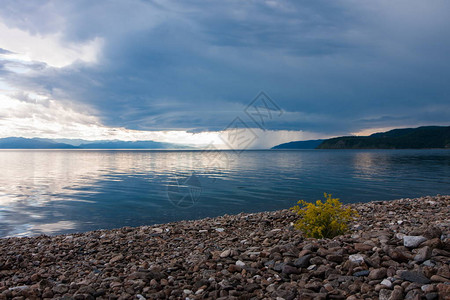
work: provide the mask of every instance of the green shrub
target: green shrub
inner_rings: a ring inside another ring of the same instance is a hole
[[[348,229],[348,222],[357,216],[357,212],[350,208],[345,208],[339,200],[338,198],[332,198],[331,194],[324,193],[326,201],[317,200],[315,204],[307,202],[299,199],[298,204],[290,209],[297,213],[300,217],[294,225],[296,229],[301,230],[307,237],[320,238],[331,238],[345,233]]]

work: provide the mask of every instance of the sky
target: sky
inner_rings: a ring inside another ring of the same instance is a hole
[[[450,1],[370,1],[340,0],[334,1],[232,0],[140,1],[136,0],[96,1],[40,1],[0,0],[0,137],[10,136],[99,140],[146,140],[202,146],[265,148],[284,142],[347,135],[362,135],[395,128],[429,125],[450,125],[450,33]],[[241,128],[239,133],[252,143],[228,144],[233,128]]]

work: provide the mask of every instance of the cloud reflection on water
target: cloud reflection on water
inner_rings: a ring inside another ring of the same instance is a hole
[[[200,151],[81,151],[77,150],[45,151],[2,150],[0,154],[0,237],[64,233],[125,226],[134,226],[236,213],[279,209],[290,207],[299,199],[310,201],[321,198],[323,192],[333,193],[345,202],[394,199],[400,197],[412,197],[427,194],[450,193],[450,152],[443,150],[418,150],[378,151],[374,150],[348,151],[307,150],[303,151],[247,151],[237,155],[232,152],[205,153]],[[181,209],[174,207],[168,199],[168,186],[181,176],[188,176],[194,173],[198,177],[201,193],[194,206]],[[210,159],[216,155],[219,161]]]

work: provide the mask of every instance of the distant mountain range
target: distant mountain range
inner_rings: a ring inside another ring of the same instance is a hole
[[[0,149],[74,149],[78,147],[69,144],[63,143],[54,142],[47,140],[35,138],[31,139],[24,138],[18,137],[10,137],[6,138],[0,138]]]
[[[424,127],[400,129],[396,129],[385,132],[375,133],[369,136],[346,136],[320,140],[295,141],[278,145],[271,149],[382,149],[414,149],[437,148],[445,148],[450,149],[450,126],[424,126]],[[196,149],[186,145],[181,145],[151,141],[120,141],[116,140],[96,141],[61,139],[53,140],[51,139],[12,137],[0,138],[0,149]]]
[[[450,126],[423,126],[425,127],[396,129],[385,132],[375,133],[369,136],[349,136],[339,137],[323,140],[302,141],[286,143],[274,147],[271,149],[360,149],[416,149],[439,148],[450,148]],[[314,148],[315,142],[317,144]]]
[[[315,149],[325,140],[321,139],[316,140],[296,141],[285,143],[273,147],[270,149]]]
[[[35,138],[7,137],[9,138],[0,138],[0,149],[190,149],[190,147],[186,146],[150,141],[98,141],[74,140],[72,144],[70,139],[65,139],[63,143],[56,140]]]

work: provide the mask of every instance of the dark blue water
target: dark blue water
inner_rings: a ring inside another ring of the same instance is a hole
[[[193,151],[76,151],[2,150],[0,156],[0,237],[64,233],[161,223],[185,219],[192,219],[244,212],[252,212],[290,208],[299,199],[310,201],[320,199],[324,192],[332,193],[344,202],[383,200],[439,194],[450,194],[450,150],[312,150],[290,151],[245,151],[239,154],[228,151],[211,152]]]

